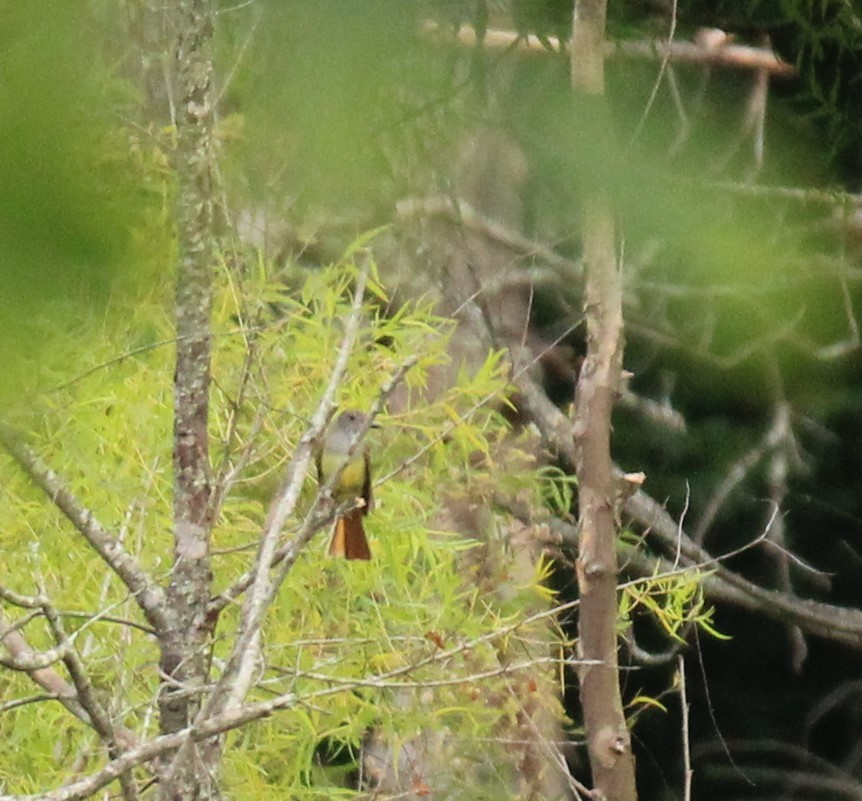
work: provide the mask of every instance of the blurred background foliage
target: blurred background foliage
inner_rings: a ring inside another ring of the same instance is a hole
[[[152,279],[154,263],[169,271],[172,243],[164,222],[164,176],[159,176],[149,156],[129,146],[133,135],[123,124],[123,114],[134,101],[133,87],[112,73],[111,65],[101,57],[104,43],[88,17],[88,7],[49,0],[37,10],[27,4],[4,2],[0,7],[0,72],[0,185],[0,356],[6,366],[0,388],[0,398],[18,397],[28,359],[35,368],[61,332],[80,324],[82,317],[104,311],[113,290]]]

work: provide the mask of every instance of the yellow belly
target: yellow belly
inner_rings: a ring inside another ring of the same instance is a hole
[[[366,480],[366,467],[364,455],[360,454],[350,461],[341,474],[339,483],[334,492],[335,497],[340,501],[344,501],[363,496]],[[342,457],[332,457],[324,454],[322,461],[323,474],[325,477],[330,475],[336,470],[342,461]]]

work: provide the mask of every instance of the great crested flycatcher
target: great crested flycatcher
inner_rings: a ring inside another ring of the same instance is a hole
[[[329,551],[330,556],[341,556],[348,559],[369,560],[371,555],[363,524],[363,517],[369,513],[372,504],[371,467],[369,449],[361,443],[354,451],[344,468],[333,491],[333,498],[340,504],[361,499],[363,504],[336,519]],[[349,409],[342,412],[331,425],[317,454],[317,465],[318,479],[322,483],[343,464],[358,433],[367,423],[367,415],[357,410]]]

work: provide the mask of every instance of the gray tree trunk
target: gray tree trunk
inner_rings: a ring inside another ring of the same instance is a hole
[[[176,370],[174,380],[174,560],[167,592],[168,624],[159,634],[160,664],[163,681],[159,702],[161,734],[176,733],[192,723],[200,710],[200,692],[207,681],[212,624],[205,612],[211,595],[210,536],[212,526],[208,434],[210,363],[210,320],[212,300],[214,246],[212,184],[212,118],[213,114],[212,11],[210,0],[182,0],[179,11],[176,65],[178,106],[175,163],[177,179],[176,219],[179,255],[176,282]],[[168,755],[159,786],[162,801],[192,801],[216,796],[219,753],[217,742],[191,743]]]

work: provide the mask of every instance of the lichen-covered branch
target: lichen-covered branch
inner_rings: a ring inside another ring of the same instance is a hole
[[[32,481],[43,491],[127,587],[149,623],[157,630],[162,629],[166,623],[164,591],[142,569],[136,561],[123,547],[119,539],[111,534],[99,521],[92,510],[88,508],[71,491],[61,477],[7,425],[3,424],[0,428],[0,443]]]
[[[66,708],[69,712],[88,726],[94,726],[91,716],[79,700],[76,689],[53,668],[45,666],[45,662],[52,664],[57,661],[53,656],[66,654],[71,647],[67,641],[53,649],[54,653],[49,659],[45,654],[34,651],[22,633],[14,628],[0,608],[0,643],[9,654],[9,659],[0,658],[0,663],[3,667],[26,672],[34,683],[46,691],[48,695],[43,698],[34,700],[56,700]],[[136,738],[130,731],[122,727],[115,727],[115,733],[119,744],[125,748],[133,747],[136,743]],[[0,708],[10,709],[15,707],[3,704]]]

